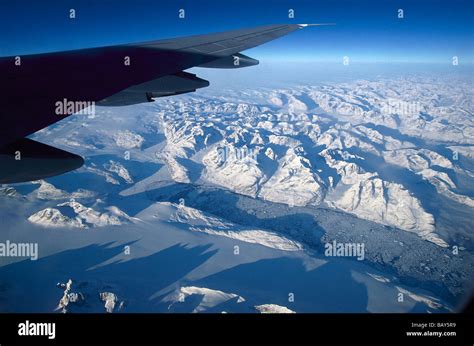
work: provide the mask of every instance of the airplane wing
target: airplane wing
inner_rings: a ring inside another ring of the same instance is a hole
[[[198,35],[175,39],[152,41],[135,44],[144,47],[149,47],[159,49],[180,51],[193,52],[198,54],[211,55],[215,57],[222,57],[227,56],[255,47],[264,43],[270,41],[307,26],[306,24],[290,24],[286,25],[271,25],[248,29],[244,29],[204,35]]]
[[[63,173],[81,166],[84,162],[79,156],[33,141],[26,137],[70,115],[79,113],[92,104],[111,106],[120,106],[152,101],[156,98],[190,92],[208,86],[209,82],[183,71],[192,67],[223,68],[239,68],[258,64],[257,60],[247,57],[240,52],[277,38],[304,27],[304,23],[303,24],[273,25],[211,34],[123,45],[42,54],[0,58],[0,168],[0,183],[6,183],[35,180]],[[48,168],[43,163],[45,158],[49,159]],[[54,165],[50,160],[59,160]],[[60,165],[67,160],[68,164]]]

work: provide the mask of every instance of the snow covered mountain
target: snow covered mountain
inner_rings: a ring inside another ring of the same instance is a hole
[[[261,90],[247,91],[224,101],[218,101],[193,97],[184,101],[164,100],[157,114],[165,139],[157,154],[158,160],[164,164],[162,171],[122,192],[128,194],[145,191],[154,181],[168,176],[176,182],[213,184],[237,193],[293,206],[312,206],[327,205],[353,214],[359,217],[419,234],[422,238],[444,247],[448,246],[447,239],[438,233],[436,213],[416,184],[421,179],[432,195],[431,187],[436,188],[435,198],[447,198],[461,204],[466,211],[474,206],[470,186],[462,182],[460,187],[451,179],[456,176],[469,179],[471,172],[456,159],[457,152],[436,149],[437,143],[426,143],[424,138],[432,127],[445,134],[455,125],[468,134],[472,125],[469,112],[456,116],[456,123],[439,110],[441,106],[431,99],[447,99],[446,90],[433,82],[429,102],[420,109],[416,107],[420,101],[412,101],[415,97],[407,94],[403,100],[402,81],[386,81],[387,96],[375,92],[381,83],[365,81],[340,86],[308,87],[272,91],[269,95]],[[465,150],[474,143],[468,137],[449,137],[449,143],[463,144]],[[471,106],[468,96],[451,100],[450,108]],[[419,126],[427,129],[414,133],[407,131],[416,116]],[[245,96],[262,106],[257,106],[241,101]],[[469,94],[466,85],[461,84],[464,95]],[[400,96],[398,101],[391,98],[395,92]],[[429,112],[440,117],[426,117]]]
[[[50,280],[64,282],[58,294],[43,282],[48,299],[37,311],[106,311],[215,312],[284,312],[339,311],[335,306],[346,306],[348,311],[450,311],[469,290],[474,277],[474,240],[472,235],[474,204],[474,109],[472,80],[453,73],[436,78],[431,74],[383,77],[324,83],[295,83],[291,85],[228,89],[216,87],[193,94],[160,99],[154,103],[118,108],[97,107],[96,117],[71,117],[37,133],[34,138],[85,156],[86,162],[80,170],[42,181],[0,188],[1,215],[8,215],[7,236],[11,238],[26,234],[43,243],[45,257],[28,268],[54,266],[56,257],[80,256],[78,242],[91,259]],[[325,244],[334,242],[365,245],[365,260],[361,264],[349,256],[331,258],[324,255]],[[332,304],[315,296],[321,282],[345,282],[347,289],[329,285],[327,295],[344,303]],[[5,309],[24,311],[33,304],[15,306],[7,289]],[[13,269],[22,263],[13,262],[0,268],[0,274],[13,278]],[[67,287],[70,278],[73,283],[86,281],[93,290]],[[82,290],[93,296],[93,305],[80,305]],[[67,249],[50,243],[53,236],[67,244]],[[396,300],[400,292],[407,298],[402,304]],[[297,297],[294,302],[287,299],[290,293]]]
[[[47,227],[74,227],[78,228],[101,227],[111,225],[121,225],[125,223],[133,222],[138,219],[132,218],[115,206],[106,207],[104,212],[100,212],[74,201],[59,204],[54,208],[47,208],[39,211],[28,217],[28,221]]]

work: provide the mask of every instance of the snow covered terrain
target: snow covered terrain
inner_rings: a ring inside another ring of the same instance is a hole
[[[295,312],[285,307],[280,306],[275,304],[263,304],[265,305],[260,305],[255,307],[259,312],[264,313],[293,313]]]
[[[298,242],[276,233],[263,230],[248,229],[244,227],[228,222],[223,222],[216,218],[209,215],[206,215],[199,210],[181,205],[170,204],[169,202],[161,202],[149,208],[137,215],[140,219],[147,220],[147,215],[152,209],[154,214],[156,212],[164,219],[166,214],[171,215],[170,222],[177,222],[186,225],[192,231],[223,236],[245,242],[259,244],[271,248],[288,251],[297,251],[302,250],[303,246]]]
[[[110,225],[121,225],[127,222],[132,222],[135,220],[115,206],[105,207],[106,211],[102,213],[74,201],[62,203],[57,205],[56,208],[47,208],[39,211],[27,218],[29,222],[49,227],[62,227],[67,226],[80,228],[99,227]],[[66,212],[69,216],[62,214]]]
[[[332,81],[298,82],[249,87],[222,83],[193,94],[159,99],[153,103],[124,107],[97,107],[95,117],[73,116],[37,133],[34,139],[83,155],[86,164],[76,171],[42,181],[0,187],[0,217],[5,221],[0,241],[38,241],[41,258],[37,261],[0,257],[0,311],[125,312],[247,312],[251,313],[332,312],[430,312],[453,311],[471,289],[474,281],[474,220],[474,82],[463,74],[445,73],[440,75],[415,73]],[[331,242],[365,244],[364,262],[352,257],[325,257],[324,244]],[[51,286],[51,282],[61,282],[59,291]]]
[[[206,288],[196,287],[180,287],[175,293],[171,294],[169,298],[165,298],[165,301],[171,301],[168,310],[172,311],[176,309],[176,304],[185,304],[187,299],[189,300],[194,296],[201,296],[202,298],[197,306],[191,312],[206,312],[219,305],[227,302],[231,300],[237,304],[245,302],[245,298],[234,294]]]

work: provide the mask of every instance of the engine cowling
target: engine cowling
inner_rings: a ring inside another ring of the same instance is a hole
[[[0,184],[6,184],[23,182],[43,179],[65,173],[76,169],[80,167],[84,164],[84,160],[79,156],[47,145],[27,138],[23,138],[0,148]]]
[[[97,105],[102,106],[122,106],[150,102],[154,101],[155,98],[177,95],[196,91],[197,89],[209,86],[209,82],[196,76],[197,75],[185,72],[180,72],[175,74],[166,76],[125,89],[120,92],[98,102]]]
[[[257,65],[259,64],[259,61],[242,54],[239,53],[228,56],[226,56],[198,66],[199,67],[210,68],[227,69],[231,69],[247,67]]]

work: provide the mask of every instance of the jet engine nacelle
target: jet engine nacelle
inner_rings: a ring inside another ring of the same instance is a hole
[[[15,142],[0,148],[0,184],[16,183],[43,179],[65,173],[76,169],[80,167],[84,164],[84,160],[79,156],[47,145],[27,138],[23,138]]]
[[[125,89],[120,92],[98,102],[97,105],[102,106],[123,106],[149,102],[153,102],[155,98],[176,95],[196,91],[197,89],[209,86],[209,82],[196,76],[197,75],[185,72],[180,72],[175,74],[166,76]]]
[[[257,65],[258,65],[260,61],[239,53],[238,53],[228,56],[226,56],[198,66],[199,67],[209,68],[230,69],[247,67]]]

